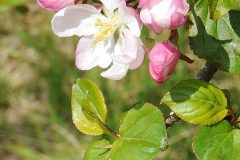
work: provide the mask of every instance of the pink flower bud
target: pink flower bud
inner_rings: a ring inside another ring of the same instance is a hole
[[[141,20],[142,20],[144,24],[145,24],[156,33],[159,34],[165,29],[169,29],[173,30],[181,26],[186,22],[187,18],[187,14],[189,10],[189,4],[184,0],[140,0],[139,5],[142,9],[140,13]]]
[[[72,5],[74,4],[74,0],[37,0],[37,2],[41,7],[49,10],[58,11],[67,6]]]
[[[174,70],[179,59],[180,55],[180,53],[177,47],[173,45],[170,41],[166,41],[156,45],[151,51],[149,55],[150,60],[149,67],[149,71],[153,79],[156,83],[162,83],[169,79],[170,76]]]

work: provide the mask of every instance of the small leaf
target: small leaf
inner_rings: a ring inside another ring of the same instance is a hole
[[[150,104],[145,104],[142,108],[138,110],[134,109],[131,109],[124,118],[122,125],[120,127],[120,132],[121,138],[117,139],[113,145],[111,152],[111,160],[121,160],[125,159],[134,160],[149,160],[154,158],[161,150],[165,150],[167,146],[167,136],[164,119],[159,109]]]
[[[226,121],[223,121],[219,123],[212,126],[201,127],[194,137],[193,144],[194,153],[195,153],[199,160],[239,160],[240,154],[240,130],[238,129],[233,129],[231,125],[231,124]]]
[[[238,0],[221,0],[224,7],[229,10],[240,10],[240,1]]]
[[[81,131],[86,134],[93,135],[99,135],[103,134],[104,131],[102,126],[105,122],[107,111],[103,95],[97,85],[93,82],[89,80],[78,79],[74,85],[73,84],[72,95],[72,113],[73,121],[76,127]]]
[[[101,141],[97,141],[90,145],[87,149],[84,155],[84,159],[82,160],[109,160],[110,158],[110,149],[106,149],[105,147],[110,145],[110,143],[106,140],[99,140]]]
[[[213,124],[223,119],[226,115],[228,111],[226,108],[227,106],[227,102],[226,98],[224,94],[221,90],[209,83],[203,81],[197,80],[186,80],[181,82],[171,89],[170,92],[165,95],[161,101],[161,104],[165,104],[169,106],[173,112],[174,112],[181,118],[186,121],[190,123],[196,124],[205,125]]]
[[[220,18],[221,17],[227,13],[228,11],[233,10],[240,10],[240,1],[238,0],[208,0],[209,9],[211,16],[211,18],[216,19]]]
[[[240,17],[240,12],[231,10],[225,14],[220,18],[216,20],[211,19],[211,14],[209,11],[209,4],[208,0],[199,0],[194,9],[190,17],[192,21],[196,24],[190,29],[190,44],[193,51],[199,58],[202,58],[217,64],[219,68],[224,71],[236,74],[240,74],[240,28],[238,24]]]

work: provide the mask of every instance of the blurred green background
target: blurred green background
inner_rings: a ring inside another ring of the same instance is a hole
[[[85,148],[92,142],[93,138],[89,136],[85,136],[74,127],[71,118],[70,98],[72,85],[77,78],[82,77],[89,78],[95,81],[100,87],[105,97],[109,112],[108,122],[111,127],[116,130],[119,124],[118,120],[122,112],[129,110],[131,106],[138,102],[150,102],[158,106],[166,114],[170,112],[167,107],[158,105],[162,96],[173,86],[181,80],[190,78],[194,78],[204,63],[204,61],[193,56],[186,44],[188,42],[183,39],[178,42],[181,44],[181,50],[195,60],[194,65],[189,65],[184,62],[179,62],[176,70],[170,80],[163,85],[156,85],[151,79],[148,73],[147,63],[148,59],[145,59],[145,64],[139,69],[134,71],[130,71],[126,77],[120,81],[111,81],[100,77],[101,69],[97,68],[90,71],[84,72],[77,70],[74,64],[75,54],[75,50],[78,39],[77,37],[67,38],[59,38],[55,36],[51,30],[50,20],[54,13],[40,8],[34,0],[30,1],[22,0],[0,0],[0,160],[81,160],[83,156]],[[180,122],[168,129],[169,143],[169,147],[167,151],[160,153],[156,159],[167,160],[192,160],[196,159],[191,148],[191,140],[197,128],[191,125]],[[212,82],[223,89],[229,89],[232,94],[232,105],[235,110],[240,102],[239,96],[240,94],[239,76],[230,76],[220,71],[216,75]],[[97,139],[102,137],[94,137]]]

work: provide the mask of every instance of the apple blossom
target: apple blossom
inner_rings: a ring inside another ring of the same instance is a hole
[[[189,10],[189,4],[184,0],[140,0],[139,5],[142,9],[140,13],[141,21],[145,24],[157,34],[161,34],[164,29],[169,29],[173,30],[181,26],[186,22],[187,18],[187,14]]]
[[[174,70],[177,63],[179,59],[180,55],[180,53],[177,47],[173,45],[170,41],[166,41],[158,44],[152,49],[149,55],[150,61],[149,66],[149,70],[152,77],[154,81],[158,83],[162,83],[169,79],[170,76]]]
[[[76,35],[81,37],[76,50],[76,66],[81,70],[88,70],[98,66],[102,68],[106,68],[113,64],[109,69],[101,74],[103,77],[114,80],[118,80],[124,77],[127,73],[128,69],[136,69],[142,64],[144,57],[144,50],[140,39],[141,27],[137,19],[131,10],[126,6],[126,2],[123,0],[100,0],[103,4],[103,14],[93,6],[86,4],[81,4],[68,6],[56,13],[52,20],[52,28],[56,35],[62,37],[66,37]]]

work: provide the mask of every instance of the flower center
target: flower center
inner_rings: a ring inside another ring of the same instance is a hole
[[[112,17],[111,17],[109,21],[104,21],[99,18],[96,19],[95,24],[96,27],[100,27],[100,31],[94,35],[93,40],[93,45],[95,45],[99,42],[107,39],[114,35],[115,32],[122,26],[119,15],[117,14],[116,14]]]

